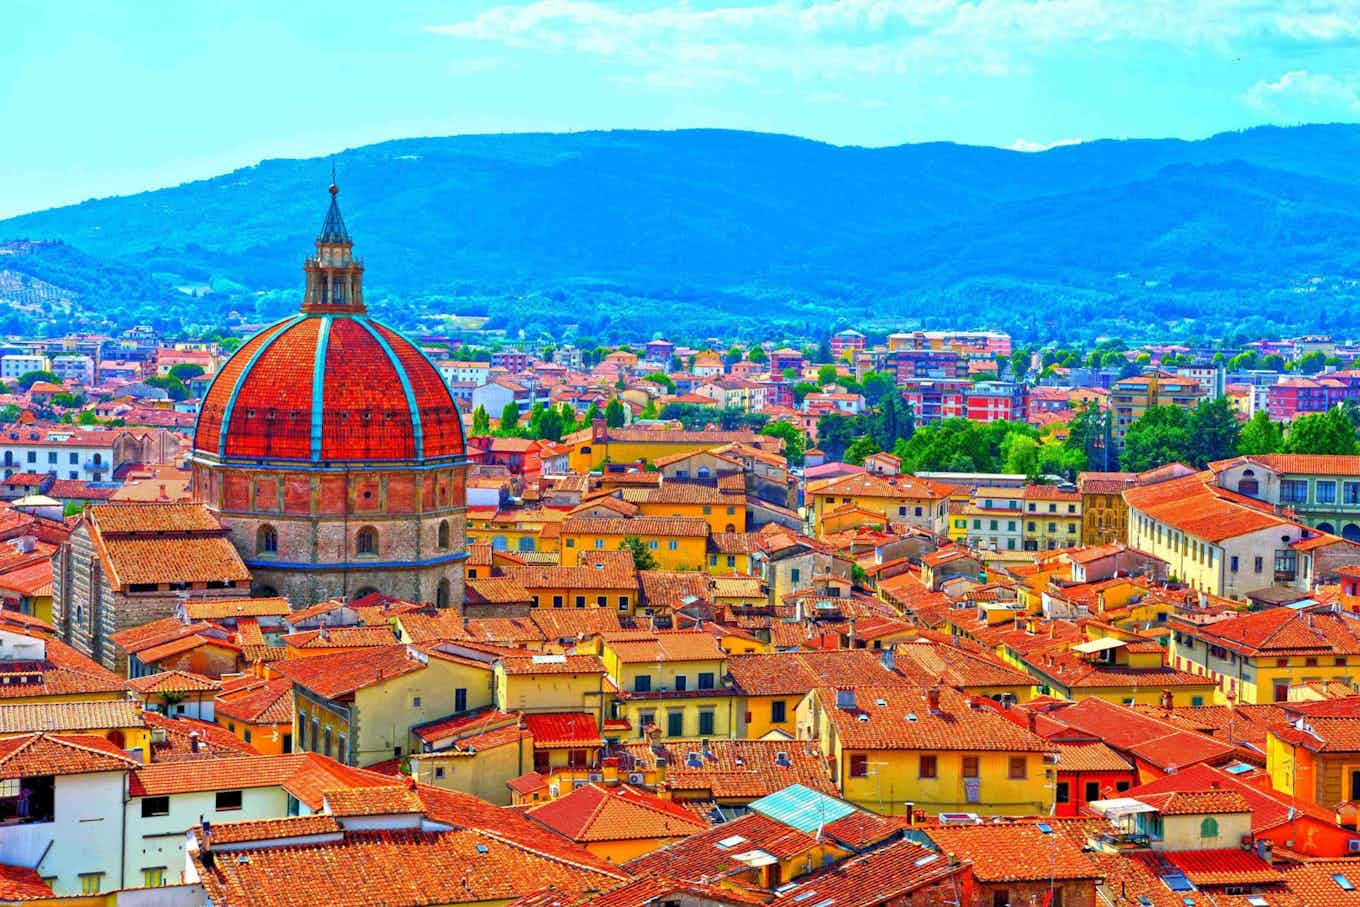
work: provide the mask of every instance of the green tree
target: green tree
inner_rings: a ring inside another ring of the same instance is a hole
[[[617,428],[623,426],[625,419],[625,413],[623,403],[617,398],[612,398],[608,403],[605,410],[605,415],[606,425],[611,428]]]
[[[817,424],[817,446],[825,453],[828,460],[841,460],[847,448],[856,437],[850,418],[841,415],[829,413],[820,417]]]
[[[170,368],[169,374],[186,383],[206,373],[202,366],[191,363],[180,363]]]
[[[1188,426],[1192,441],[1191,465],[1201,469],[1211,462],[1228,458],[1236,455],[1242,426],[1225,396],[1212,400],[1203,400],[1191,411]]]
[[[640,419],[653,420],[659,418],[659,412],[655,400],[649,399],[640,414]]]
[[[517,435],[520,416],[519,406],[513,400],[506,403],[502,410],[499,421],[499,431],[501,435],[510,436]]]
[[[899,393],[894,390],[883,397],[878,408],[863,418],[868,431],[882,450],[892,450],[898,441],[910,438],[914,431],[914,413]]]
[[[1284,442],[1284,433],[1282,427],[1270,418],[1265,410],[1258,410],[1242,429],[1239,437],[1238,452],[1243,455],[1260,455],[1276,453],[1282,450]]]
[[[1346,455],[1354,455],[1360,452],[1360,447],[1357,443],[1356,431],[1345,412],[1339,407],[1334,407],[1326,412],[1303,415],[1293,421],[1284,437],[1283,451],[1287,453]]]
[[[99,424],[94,412],[90,410],[86,410],[79,413],[76,417],[75,422],[80,425],[85,426],[93,426]]]
[[[673,379],[664,373],[657,371],[644,376],[642,380],[653,382],[667,388],[669,393],[674,394],[676,390],[676,385]]]
[[[657,569],[657,562],[645,543],[638,536],[625,536],[620,543],[620,550],[628,551],[633,559],[635,570],[652,570]]]
[[[36,370],[22,374],[18,379],[18,385],[23,391],[27,391],[36,383],[41,381],[51,383],[58,384],[62,383],[60,378],[50,371],[44,370]]]
[[[818,372],[818,383],[823,386],[834,383],[838,374],[836,366],[831,364],[826,364],[819,367]]]
[[[602,417],[602,414],[597,403],[592,401],[582,419],[583,425],[588,426],[593,425],[594,421]]]
[[[768,355],[761,345],[753,343],[747,352],[747,359],[754,363],[762,364],[769,361]]]
[[[471,430],[472,435],[483,436],[491,434],[490,418],[484,406],[480,404],[474,408],[472,415]]]
[[[895,384],[891,376],[881,372],[871,371],[866,373],[861,385],[861,390],[869,406],[877,406],[880,401],[895,390]]]
[[[8,404],[0,408],[0,424],[9,424],[17,421],[22,413],[19,407],[12,404]]]
[[[146,379],[145,384],[166,390],[169,397],[172,401],[182,401],[189,398],[190,392],[184,383],[172,375],[154,376]]]
[[[783,454],[788,460],[791,465],[802,465],[806,444],[806,438],[801,430],[788,421],[778,420],[767,423],[761,430],[762,435],[781,438],[784,442]]]
[[[815,393],[820,392],[820,386],[809,382],[797,382],[792,389],[792,393],[796,406],[801,406],[804,400],[809,393]]]
[[[1304,374],[1315,374],[1321,371],[1326,365],[1326,355],[1322,352],[1316,350],[1305,354],[1297,360],[1295,364],[1296,370]]]
[[[1001,447],[1003,457],[1002,472],[1024,475],[1031,479],[1037,479],[1040,474],[1039,465],[1040,443],[1033,438],[1020,433],[1013,433],[1006,436]]]
[[[871,436],[865,435],[854,440],[846,449],[844,455],[844,462],[853,465],[863,465],[865,458],[872,454],[880,452],[881,448]]]
[[[556,442],[561,440],[563,433],[563,423],[560,411],[554,407],[544,411],[538,421],[537,426],[536,437]]]
[[[1174,406],[1153,406],[1131,424],[1124,438],[1124,447],[1120,457],[1121,468],[1126,471],[1141,472],[1174,462],[1189,462],[1194,459],[1195,446],[1190,427],[1190,418],[1187,410]]]
[[[1017,349],[1012,351],[1009,358],[1009,362],[1012,375],[1017,381],[1024,379],[1028,372],[1031,353],[1026,350]]]

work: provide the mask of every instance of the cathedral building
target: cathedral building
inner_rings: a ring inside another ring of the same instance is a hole
[[[295,607],[334,597],[352,598],[374,591],[451,608],[463,604],[465,448],[459,410],[437,369],[417,347],[394,330],[368,317],[364,301],[362,262],[356,258],[331,185],[331,203],[311,258],[305,262],[306,288],[300,312],[268,327],[247,341],[218,372],[200,407],[191,454],[195,494],[223,524],[252,576],[255,595],[285,595]]]

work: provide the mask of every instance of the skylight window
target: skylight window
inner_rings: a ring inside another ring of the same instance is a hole
[[[740,835],[734,835],[718,841],[716,846],[725,850],[746,842],[747,839]]]
[[[1332,875],[1333,879],[1340,888],[1344,891],[1351,891],[1355,890],[1355,887],[1351,881],[1342,873],[1337,873]]]
[[[795,902],[802,902],[816,895],[816,889],[809,889],[794,896],[792,900]]]
[[[930,853],[914,861],[914,866],[919,868],[930,864],[939,859],[939,854],[934,853]]]

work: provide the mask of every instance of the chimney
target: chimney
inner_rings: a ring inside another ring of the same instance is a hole
[[[1037,733],[1037,713],[1031,709],[1026,711],[1026,719],[1027,729],[1032,733]]]
[[[1256,842],[1256,848],[1258,857],[1267,864],[1273,864],[1273,849],[1272,842],[1267,839],[1263,839]]]
[[[1173,711],[1174,707],[1174,699],[1172,691],[1168,689],[1163,689],[1161,695],[1161,706],[1164,711],[1169,712]]]
[[[198,731],[191,731],[188,736],[190,752],[193,753],[198,753],[200,750],[200,736]]]
[[[931,714],[940,714],[941,710],[941,689],[938,684],[927,689],[927,697],[928,709]]]
[[[914,803],[911,801],[906,801],[904,805],[904,824],[910,828],[914,823]]]
[[[882,650],[881,659],[884,668],[890,671],[895,671],[895,646],[890,645]]]

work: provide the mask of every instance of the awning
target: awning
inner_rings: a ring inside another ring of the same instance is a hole
[[[1115,798],[1107,800],[1089,802],[1087,806],[1110,819],[1141,813],[1157,812],[1155,808],[1133,798]]]
[[[1114,638],[1106,637],[1077,644],[1072,646],[1071,650],[1078,653],[1087,654],[1114,649],[1125,646],[1127,642]]]

